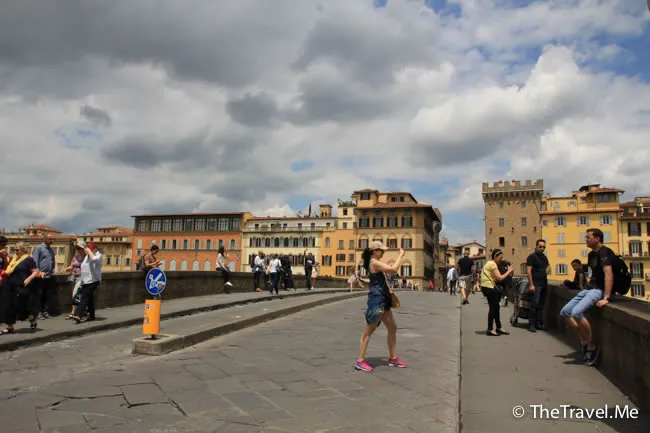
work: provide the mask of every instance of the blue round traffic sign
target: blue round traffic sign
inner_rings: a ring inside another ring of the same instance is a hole
[[[147,273],[145,282],[145,286],[148,292],[152,295],[160,295],[164,291],[167,282],[165,273],[161,269],[153,268]]]

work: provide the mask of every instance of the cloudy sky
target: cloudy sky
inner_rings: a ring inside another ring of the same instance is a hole
[[[627,198],[650,193],[647,169],[650,158],[650,17],[645,0],[385,0],[104,0],[65,1],[7,0],[0,2],[0,134],[3,186],[0,190],[0,226],[9,229],[32,223],[46,223],[68,232],[85,232],[102,225],[132,225],[130,215],[152,212],[251,210],[259,215],[292,214],[313,204],[346,199],[355,189],[406,190],[442,211],[445,232],[452,242],[483,238],[481,181],[543,178],[548,192],[563,195],[588,182],[624,188]]]

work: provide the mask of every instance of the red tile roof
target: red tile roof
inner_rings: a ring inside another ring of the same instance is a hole
[[[133,229],[121,226],[108,226],[104,227],[98,227],[97,229],[101,231],[102,230],[119,230],[116,232],[109,232],[112,233],[132,233]]]
[[[428,208],[432,208],[432,206],[428,204],[424,203],[402,202],[390,202],[386,203],[377,203],[373,205],[369,206],[358,206],[358,209],[363,210],[378,208],[404,208],[415,207]]]
[[[624,191],[619,189],[613,188],[597,188],[587,192],[587,194],[602,193],[612,192],[623,193]]]
[[[23,230],[38,230],[46,232],[55,233],[62,233],[62,231],[56,229],[46,225],[31,225],[27,227]]]

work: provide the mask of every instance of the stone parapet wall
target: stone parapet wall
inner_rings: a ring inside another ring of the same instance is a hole
[[[142,303],[149,296],[144,286],[145,274],[141,272],[113,272],[103,274],[101,283],[96,298],[96,309],[112,308]],[[167,285],[162,295],[162,299],[171,299],[218,294],[223,292],[223,279],[220,272],[210,271],[166,271]],[[54,314],[69,313],[71,307],[72,283],[68,281],[66,275],[56,275],[56,292],[51,299]],[[230,291],[234,293],[253,292],[253,277],[251,273],[233,272],[231,276],[231,281],[234,287]],[[348,287],[346,278],[317,277],[317,287],[338,288]],[[294,286],[301,290],[305,288],[304,276],[294,276]]]
[[[614,301],[602,308],[593,307],[587,315],[593,329],[595,340],[601,344],[601,358],[598,368],[606,377],[639,406],[647,410],[650,410],[650,304],[627,297],[616,296]],[[545,308],[545,324],[554,334],[580,351],[580,343],[575,333],[559,315],[561,309],[577,292],[561,286],[559,282],[552,282]]]

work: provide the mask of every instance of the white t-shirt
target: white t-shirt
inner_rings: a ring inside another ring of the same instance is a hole
[[[88,256],[85,257],[81,265],[80,270],[80,278],[81,284],[88,284],[101,281],[102,271],[102,255],[98,250],[94,255],[94,260],[90,260]]]
[[[270,261],[270,272],[272,273],[276,273],[281,264],[280,260],[278,259],[274,259]]]

